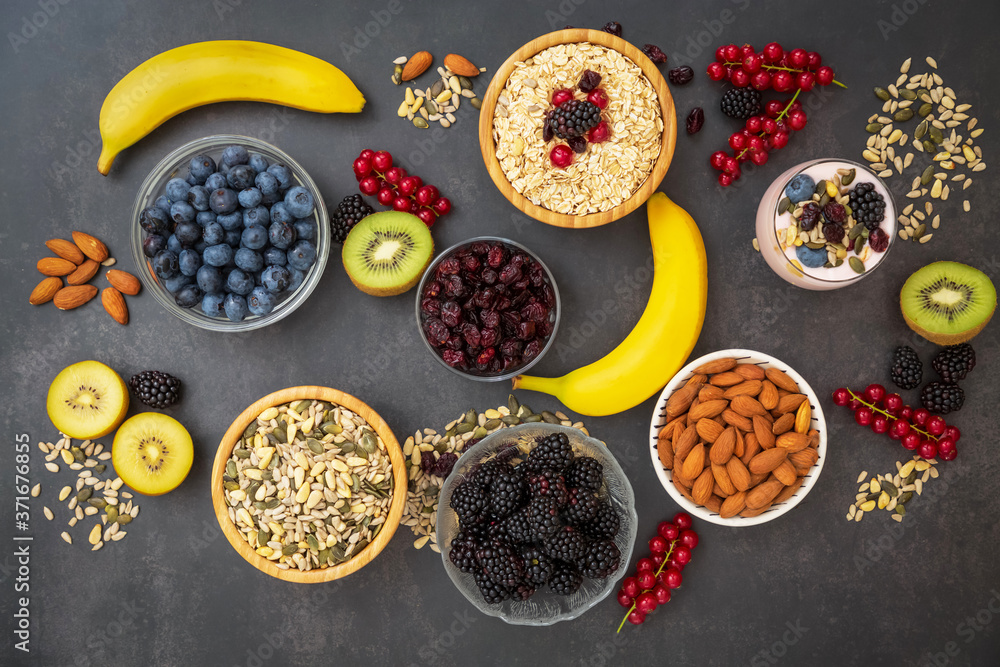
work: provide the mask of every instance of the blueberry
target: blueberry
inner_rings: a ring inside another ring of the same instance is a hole
[[[282,198],[280,192],[276,191],[272,193],[262,193],[262,204],[270,208],[272,206],[277,203],[281,202]]]
[[[180,201],[186,201],[187,194],[191,187],[191,185],[181,178],[173,178],[168,181],[165,187],[165,194],[168,200],[172,203]]]
[[[224,284],[222,270],[216,267],[206,265],[202,265],[198,270],[196,274],[196,281],[198,285],[203,291],[207,293],[223,291]]]
[[[225,295],[220,293],[206,293],[201,302],[201,309],[204,314],[211,317],[221,318],[225,316],[224,303]]]
[[[289,212],[296,218],[305,218],[312,213],[314,205],[314,201],[310,192],[304,186],[296,186],[289,189],[285,195],[284,202]]]
[[[295,230],[289,223],[273,222],[268,229],[268,237],[272,246],[282,249],[287,249],[295,240]]]
[[[274,247],[268,247],[264,252],[263,259],[266,266],[276,265],[283,266],[287,264],[287,259],[285,251]]]
[[[226,230],[217,222],[212,222],[204,227],[202,239],[208,246],[219,244],[225,242]]]
[[[209,211],[209,190],[202,185],[194,185],[189,191],[187,195],[187,203],[191,205],[197,211]]]
[[[298,269],[291,269],[290,272],[291,280],[287,291],[291,292],[297,289],[305,280],[306,276],[306,272]]]
[[[249,165],[243,164],[239,164],[231,168],[227,174],[227,181],[232,189],[236,191],[241,191],[254,185],[255,173]]]
[[[193,176],[198,184],[204,184],[206,180],[212,173],[216,171],[216,163],[212,157],[205,155],[199,155],[192,158],[189,164],[189,171],[191,176]]]
[[[278,181],[280,190],[284,190],[288,188],[292,185],[292,172],[286,165],[279,163],[274,163],[268,167],[267,172],[273,175]]]
[[[202,228],[192,221],[184,221],[178,223],[174,230],[174,235],[184,248],[192,245],[202,238]]]
[[[240,191],[238,195],[238,200],[240,205],[245,208],[253,208],[261,204],[262,198],[262,193],[257,187],[251,186]]]
[[[170,234],[167,240],[166,249],[172,252],[176,255],[179,255],[183,247],[180,241],[175,234]]]
[[[188,222],[192,222],[195,220],[196,212],[192,206],[186,202],[182,201],[172,203],[170,217],[175,223]]]
[[[171,203],[168,198],[164,195],[160,195],[154,202],[154,206],[162,210],[165,216],[165,217],[169,219],[170,207]]]
[[[163,283],[164,288],[172,294],[176,294],[179,290],[188,285],[193,284],[194,280],[192,277],[181,274],[178,274],[171,278],[164,280]]]
[[[219,267],[226,265],[233,258],[234,252],[233,248],[225,243],[221,243],[207,247],[204,252],[203,260],[207,264]]]
[[[227,231],[240,230],[243,223],[243,214],[239,211],[233,211],[235,212],[219,215],[217,218],[218,223]]]
[[[226,175],[217,172],[210,175],[204,184],[206,188],[211,192],[211,191],[227,187]]]
[[[202,264],[202,260],[200,254],[194,250],[186,249],[180,253],[178,260],[178,266],[181,273],[187,276],[195,276]]]
[[[271,312],[275,307],[277,300],[274,295],[262,287],[255,287],[247,299],[248,308],[251,313],[255,315],[262,316]]]
[[[167,230],[169,226],[169,219],[159,207],[153,206],[144,209],[140,214],[139,221],[140,227],[145,231],[151,234],[160,234]]]
[[[821,268],[828,260],[828,255],[825,247],[816,249],[808,248],[806,245],[796,246],[796,256],[803,266],[811,268]]]
[[[151,261],[155,275],[162,280],[168,279],[177,275],[179,269],[177,255],[169,250],[158,252]]]
[[[249,164],[257,173],[265,172],[269,165],[268,160],[263,155],[254,153],[249,157]]]
[[[218,168],[218,173],[225,177],[228,173],[231,166],[223,161],[218,164],[217,170]]]
[[[209,203],[211,210],[218,214],[223,214],[230,213],[236,210],[238,202],[236,194],[233,190],[226,188],[221,188],[212,191],[209,198]]]
[[[232,321],[237,322],[242,321],[249,313],[246,300],[243,296],[237,294],[229,293],[224,300],[224,308],[226,316]]]
[[[811,177],[805,174],[799,174],[790,180],[785,189],[785,195],[794,203],[810,200],[815,191],[816,183]]]
[[[190,185],[193,186],[198,185],[197,178],[189,172],[185,178],[184,180]]]
[[[292,224],[295,219],[288,210],[286,204],[283,202],[278,202],[273,205],[270,210],[270,219],[272,222],[276,222],[288,224]]]
[[[210,245],[203,240],[205,239],[201,239],[191,246],[191,248],[200,254],[203,254],[204,250]]]
[[[230,145],[223,150],[221,157],[222,163],[230,166],[247,164],[249,160],[249,155],[245,147],[238,145]]]
[[[266,171],[258,173],[255,179],[255,185],[263,195],[277,195],[279,188],[279,183],[276,177],[272,174]]]
[[[202,291],[196,285],[190,284],[182,287],[175,293],[175,301],[178,306],[185,308],[191,308],[197,305],[201,302],[203,295]]]
[[[238,268],[246,272],[255,273],[261,270],[264,265],[263,258],[260,253],[248,248],[241,248],[235,252],[235,263]]]
[[[288,250],[287,255],[288,267],[305,271],[312,266],[316,259],[316,247],[312,242],[305,240],[299,240]]]
[[[261,274],[261,285],[270,292],[275,293],[279,293],[285,291],[288,287],[290,283],[290,273],[286,267],[275,265],[266,267]]]
[[[270,222],[270,218],[268,210],[265,206],[261,205],[253,208],[245,209],[243,213],[243,226],[248,227],[258,225],[266,228]]]
[[[144,239],[142,245],[143,253],[147,258],[151,258],[160,252],[167,249],[167,245],[166,238],[159,234],[151,234]]]
[[[226,231],[225,236],[225,243],[231,247],[237,249],[241,246],[242,236],[241,231],[232,230],[230,231]]]
[[[315,241],[317,234],[317,226],[315,220],[309,219],[304,219],[298,220],[293,224],[298,239],[302,240]]]
[[[242,233],[241,242],[244,247],[256,250],[263,248],[266,244],[268,239],[268,233],[266,228],[262,226],[252,226],[244,229]]]
[[[215,213],[211,211],[199,211],[196,215],[195,222],[203,227],[209,224],[217,221],[217,217]]]
[[[226,288],[231,292],[243,296],[249,295],[255,285],[253,278],[238,267],[230,272],[226,280]]]

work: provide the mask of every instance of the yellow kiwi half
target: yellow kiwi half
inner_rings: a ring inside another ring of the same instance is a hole
[[[187,430],[174,418],[160,413],[146,412],[133,416],[122,424],[115,437],[112,448],[112,462],[116,472],[127,485],[138,492],[147,495],[162,495],[179,486],[189,473],[193,459],[193,442]]]
[[[77,439],[91,439],[101,437],[113,431],[124,420],[129,404],[129,393],[123,380],[113,369],[97,361],[89,360],[72,364],[61,371],[51,383],[47,398],[47,413],[53,424],[62,433]]]

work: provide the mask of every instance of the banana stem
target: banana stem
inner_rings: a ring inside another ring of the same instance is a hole
[[[554,395],[558,388],[557,386],[558,378],[546,378],[527,375],[517,375],[512,380],[512,389],[523,389],[531,391],[536,391],[549,394]]]

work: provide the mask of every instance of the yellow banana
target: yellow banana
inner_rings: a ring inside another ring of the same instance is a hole
[[[587,416],[600,416],[618,413],[640,404],[661,389],[685,362],[698,339],[704,319],[707,295],[707,263],[704,245],[698,226],[688,213],[659,191],[647,201],[647,211],[654,261],[654,281],[647,307],[633,330],[620,345],[602,359],[559,378],[545,378],[523,375],[514,378],[512,387],[552,394],[573,411]]]
[[[326,61],[291,49],[258,42],[233,40],[200,42],[172,49],[147,60],[122,78],[107,96],[100,113],[100,128],[103,145],[97,168],[105,176],[118,153],[142,138],[171,117],[194,107],[221,101],[262,101],[321,113],[362,111],[365,98],[352,81],[340,70]]]

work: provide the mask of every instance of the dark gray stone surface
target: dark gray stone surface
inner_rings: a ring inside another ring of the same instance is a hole
[[[159,158],[183,142],[215,133],[238,132],[271,141],[303,163],[332,205],[355,190],[349,162],[365,147],[390,149],[451,198],[456,210],[433,230],[439,248],[484,232],[511,236],[538,252],[557,275],[565,303],[560,344],[535,370],[556,375],[600,357],[625,336],[644,309],[651,278],[637,273],[651,256],[643,211],[611,225],[577,232],[547,227],[521,215],[495,189],[479,157],[476,116],[464,107],[440,144],[394,117],[402,90],[388,83],[392,58],[421,50],[462,53],[492,71],[521,44],[553,28],[621,22],[629,39],[693,57],[697,82],[674,92],[681,116],[697,105],[707,108],[707,126],[696,138],[682,136],[662,188],[700,222],[709,255],[709,308],[695,355],[732,346],[773,353],[801,372],[824,398],[837,386],[887,382],[887,360],[896,344],[916,344],[927,364],[934,348],[910,334],[896,308],[897,291],[910,272],[935,259],[964,260],[1000,280],[1000,249],[993,223],[997,182],[987,169],[968,193],[973,213],[961,215],[962,193],[939,206],[945,222],[929,245],[900,244],[875,277],[832,294],[800,291],[779,280],[750,248],[756,202],[776,173],[811,156],[859,156],[866,117],[879,109],[870,87],[890,82],[905,56],[935,55],[943,75],[987,131],[979,142],[989,161],[998,149],[996,4],[991,2],[812,2],[603,3],[578,0],[465,4],[454,2],[115,2],[8,0],[0,11],[3,30],[0,272],[5,312],[0,325],[3,441],[0,663],[34,665],[591,664],[988,665],[1000,656],[1000,590],[996,439],[998,323],[975,340],[980,365],[966,382],[967,407],[953,419],[964,433],[950,481],[915,502],[901,526],[879,512],[859,524],[844,521],[860,470],[884,471],[905,455],[896,443],[852,424],[849,413],[824,400],[830,433],[829,458],[817,486],[799,508],[774,522],[741,531],[698,523],[701,540],[681,591],[641,627],[614,633],[623,611],[611,598],[575,621],[543,629],[513,627],[476,613],[448,581],[435,553],[414,550],[405,527],[377,561],[341,582],[314,586],[289,585],[261,574],[239,558],[218,530],[210,504],[209,476],[216,445],[230,421],[254,399],[285,386],[322,383],[367,400],[403,438],[422,426],[440,427],[468,407],[483,409],[505,402],[508,387],[457,380],[426,353],[413,322],[413,295],[378,300],[354,290],[335,256],[307,305],[274,327],[244,335],[217,335],[181,324],[146,294],[128,300],[133,322],[125,328],[111,322],[96,301],[72,314],[27,305],[45,240],[81,228],[107,241],[121,268],[133,268],[127,242],[134,191]],[[145,368],[163,369],[184,379],[187,394],[173,413],[194,435],[197,459],[186,483],[166,497],[147,499],[128,539],[92,555],[78,526],[72,548],[58,539],[65,517],[48,524],[41,515],[66,479],[46,473],[34,442],[56,436],[43,411],[47,384],[64,365],[88,358],[104,360],[126,377]],[[159,52],[190,41],[253,38],[303,50],[337,64],[360,85],[369,102],[360,116],[327,116],[252,103],[229,103],[189,110],[121,154],[107,178],[96,173],[98,113],[107,91],[131,68]],[[730,40],[761,45],[773,39],[818,50],[850,87],[820,96],[807,129],[765,167],[723,192],[706,162],[736,126],[715,110],[722,88],[702,74],[716,44]],[[640,556],[658,521],[678,511],[656,480],[645,445],[653,399],[621,415],[585,420],[620,458],[637,492]],[[43,482],[43,498],[31,501],[30,655],[14,649],[15,592],[13,442],[21,432],[32,440],[31,482]],[[606,298],[618,301],[617,311],[593,329],[587,323]],[[535,409],[559,409],[552,397],[525,395]]]

